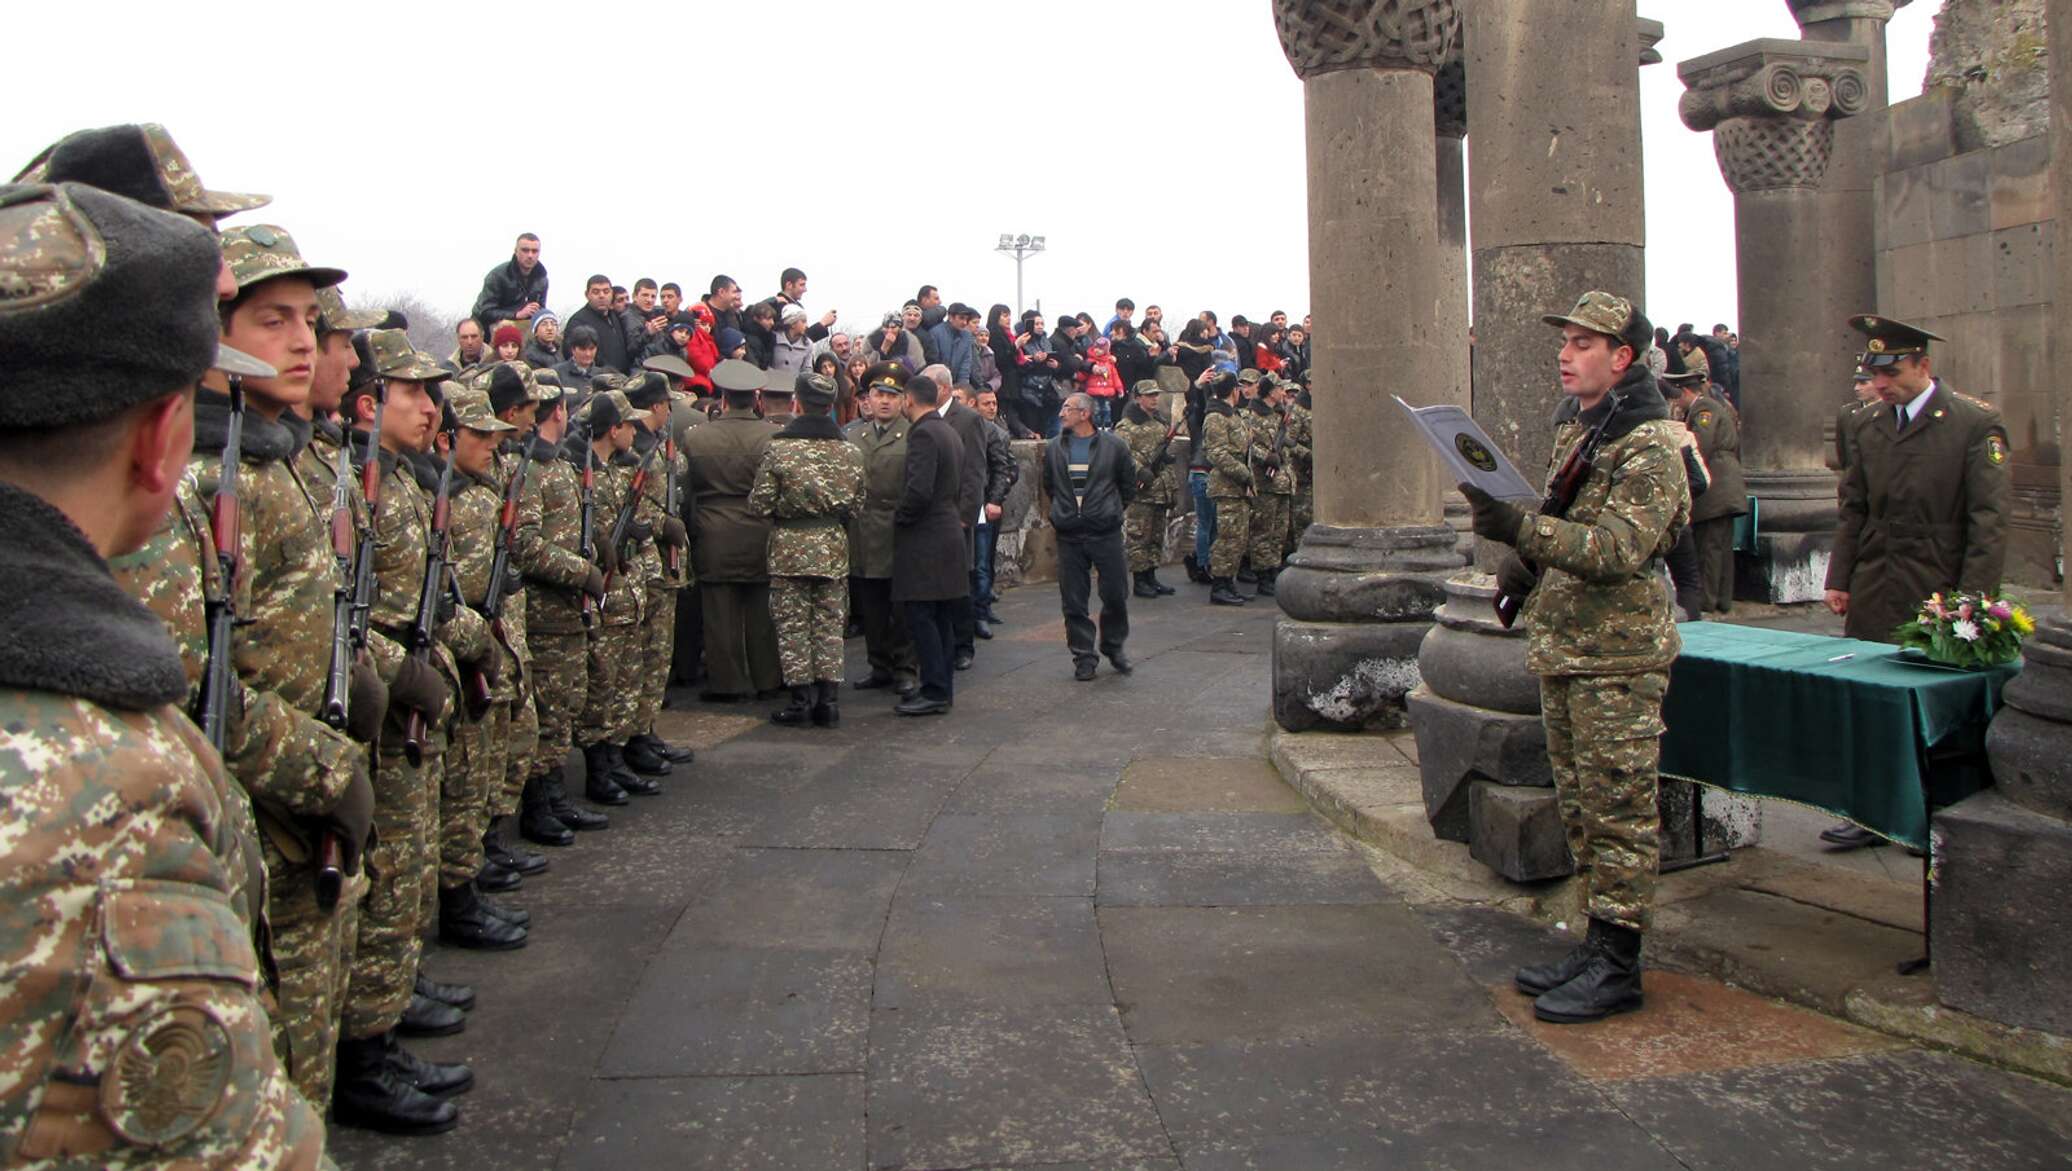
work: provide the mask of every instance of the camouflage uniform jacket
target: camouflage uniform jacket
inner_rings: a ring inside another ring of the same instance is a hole
[[[689,462],[680,448],[672,454],[667,450],[655,457],[643,490],[649,503],[641,510],[640,519],[650,522],[656,535],[649,545],[655,563],[647,582],[654,588],[668,590],[684,588],[692,584],[691,560],[688,548],[668,549],[660,541],[663,519],[668,518],[682,519],[682,502]],[[672,462],[675,499],[670,497]],[[672,572],[669,563],[673,557],[675,567]]]
[[[634,514],[634,522],[648,526],[649,536],[630,543],[629,574],[645,590],[663,590],[667,581],[659,538],[664,514],[665,484],[668,472],[664,452],[653,433],[639,430],[631,464],[627,468],[628,488],[641,470],[641,497]]]
[[[20,627],[0,647],[0,798],[8,812],[8,832],[0,842],[0,896],[10,913],[3,933],[6,1010],[0,1023],[0,1166],[304,1168],[324,1166],[322,1118],[296,1093],[274,1057],[253,934],[266,893],[248,812],[197,729],[173,705],[188,689],[179,655],[158,618],[123,593],[86,540],[63,515],[26,493],[0,484],[0,522],[10,539],[0,556],[0,588],[47,619]],[[55,675],[66,676],[88,695],[59,692]]]
[[[1175,432],[1169,445],[1166,440],[1168,424],[1133,403],[1124,410],[1122,419],[1114,427],[1115,434],[1124,440],[1131,452],[1132,462],[1142,482],[1133,503],[1169,506],[1177,500],[1179,491],[1179,469],[1185,464],[1190,444],[1183,430]],[[1156,460],[1162,445],[1166,445],[1171,456],[1156,475],[1144,481],[1144,475]]]
[[[1313,466],[1314,444],[1313,415],[1311,409],[1297,401],[1291,401],[1286,408],[1288,413],[1288,433],[1287,446],[1294,455],[1293,462],[1297,478],[1298,493],[1306,493],[1313,489]]]
[[[909,421],[899,416],[881,427],[871,419],[857,419],[844,430],[849,442],[857,447],[864,466],[864,493],[849,521],[850,573],[860,578],[876,580],[892,578],[894,551],[894,514],[903,489]]]
[[[1206,405],[1203,428],[1203,457],[1208,467],[1207,494],[1212,497],[1243,497],[1249,495],[1255,481],[1247,465],[1246,454],[1250,439],[1250,430],[1240,413],[1227,403],[1212,399]]]
[[[1614,391],[1631,396],[1599,449],[1590,474],[1564,519],[1529,514],[1521,518],[1518,553],[1543,571],[1523,613],[1528,626],[1527,669],[1537,675],[1613,675],[1665,670],[1682,648],[1661,563],[1689,518],[1691,503],[1676,429],[1650,375],[1637,386],[1631,377]],[[1601,406],[1558,426],[1550,462],[1550,479],[1600,416]]]
[[[297,457],[296,466],[299,478],[312,496],[312,503],[323,523],[329,525],[331,502],[337,478],[337,456],[344,443],[344,432],[337,423],[319,420],[312,425],[309,442]],[[367,633],[369,655],[383,679],[392,681],[406,652],[405,648],[369,625]],[[368,530],[369,518],[367,504],[358,481],[354,479],[347,494],[355,531],[356,553],[359,536]],[[348,456],[348,470],[353,466]]]
[[[580,554],[580,470],[542,439],[533,442],[533,465],[525,495],[521,500],[518,530],[513,548],[513,565],[522,570],[529,587],[526,626],[542,633],[578,633],[584,630],[582,587],[593,564]]]
[[[1246,458],[1254,473],[1261,492],[1276,495],[1293,495],[1296,490],[1295,466],[1297,457],[1289,432],[1292,428],[1281,411],[1262,405],[1252,411]],[[1278,440],[1281,448],[1279,462],[1275,465],[1275,447]],[[1276,469],[1270,475],[1269,467]]]
[[[455,467],[451,508],[451,564],[463,598],[487,628],[486,599],[502,505],[502,487],[494,478],[473,476]],[[521,664],[507,637],[497,639],[492,629],[492,638],[503,661],[497,683],[489,690],[491,701],[507,701],[517,698]],[[522,613],[518,622],[510,622],[509,604],[514,598],[505,597],[506,618],[497,624],[507,635],[512,628],[523,630]]]
[[[270,691],[255,690],[233,672],[231,697],[226,714],[224,759],[243,790],[294,812],[315,816],[327,808],[351,777],[358,749],[342,736],[318,734],[310,725],[332,731]],[[217,571],[210,519],[199,492],[195,470],[189,466],[176,490],[174,504],[158,529],[140,550],[109,563],[117,582],[157,616],[174,641],[188,680],[187,711],[196,708],[208,658],[205,598],[214,585]],[[249,603],[249,574],[239,575],[239,607]]]
[[[849,573],[849,551],[845,523],[863,501],[864,458],[828,416],[798,417],[767,445],[748,500],[751,508],[774,521],[768,544],[769,573],[776,576],[843,579]]]
[[[600,546],[610,541],[610,530],[630,491],[635,468],[619,458],[620,452],[610,458],[600,457],[595,464],[593,481],[595,508],[593,541]],[[600,604],[603,625],[613,626],[637,623],[641,617],[644,594],[640,562],[636,559],[622,564],[619,571],[611,577],[606,596]]]
[[[425,572],[433,514],[432,495],[421,488],[407,461],[381,450],[382,504],[377,520],[375,541],[377,590],[369,624],[407,650],[409,646]],[[479,615],[467,607],[457,607],[451,618],[435,629],[431,660],[458,695],[460,680],[455,660],[474,662],[490,649],[489,634]],[[366,459],[364,433],[355,433],[355,458]],[[384,735],[383,750],[388,752],[389,738]]]

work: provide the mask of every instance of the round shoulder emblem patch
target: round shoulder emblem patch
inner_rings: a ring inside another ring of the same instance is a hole
[[[133,1027],[100,1084],[100,1114],[114,1133],[135,1145],[150,1148],[168,1145],[198,1130],[217,1112],[228,1092],[234,1065],[234,1044],[226,1027],[214,1014],[194,1006],[168,1006]]]
[[[1988,450],[1987,455],[1990,462],[1996,466],[2004,463],[2007,459],[2008,451],[2005,439],[1996,433],[1988,437]]]
[[[1456,435],[1455,444],[1461,455],[1473,466],[1487,473],[1495,472],[1498,466],[1497,461],[1484,445],[1466,433]]]

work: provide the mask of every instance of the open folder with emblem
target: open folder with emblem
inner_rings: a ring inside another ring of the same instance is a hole
[[[1448,467],[1456,482],[1471,483],[1496,499],[1537,503],[1541,496],[1462,407],[1444,404],[1415,408],[1398,396],[1392,396]]]

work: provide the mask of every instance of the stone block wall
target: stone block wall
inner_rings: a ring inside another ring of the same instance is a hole
[[[2015,493],[2007,571],[2009,582],[2048,587],[2057,580],[2060,520],[2058,427],[2050,384],[2053,259],[2056,232],[2049,184],[2050,142],[2042,132],[1993,144],[1964,129],[1961,92],[1941,87],[1886,111],[1882,172],[1875,183],[1878,311],[1921,326],[1949,339],[1935,354],[1936,373],[1956,389],[1995,404],[2009,427]]]

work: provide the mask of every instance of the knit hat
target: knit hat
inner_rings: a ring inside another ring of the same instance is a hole
[[[745,337],[742,332],[731,327],[723,327],[717,331],[717,343],[720,354],[724,357],[730,356],[734,351],[745,345]]]
[[[559,317],[547,309],[540,309],[530,321],[528,333],[536,334],[541,323],[547,321],[553,321],[558,327],[560,323]]]
[[[492,346],[500,346],[506,344],[518,344],[522,345],[525,340],[525,335],[515,323],[505,322],[496,327],[492,335],[491,342]]]

